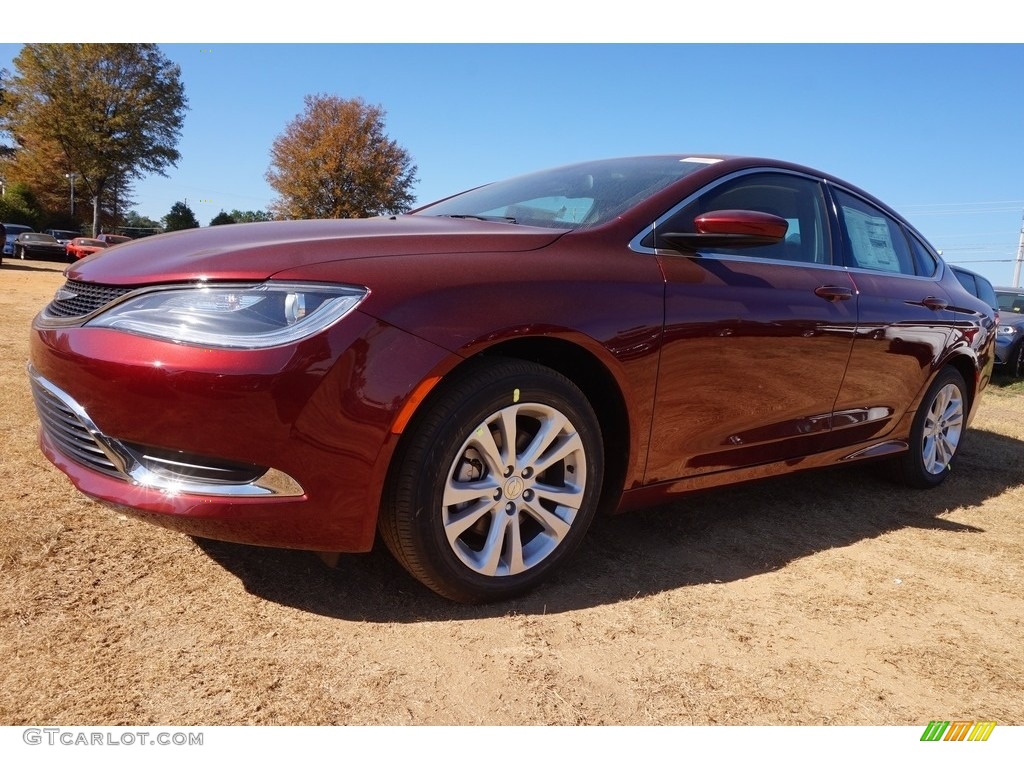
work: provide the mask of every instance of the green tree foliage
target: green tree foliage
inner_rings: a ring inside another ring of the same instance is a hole
[[[416,183],[416,168],[406,150],[387,137],[384,131],[384,110],[379,106],[368,105],[361,99],[346,99],[322,94],[305,97],[305,112],[297,116],[274,141],[271,151],[271,164],[265,178],[280,196],[271,208],[280,218],[353,218],[404,212],[415,200],[409,189]]]
[[[165,232],[169,232],[193,228],[198,228],[200,225],[193,212],[184,202],[178,201],[172,205],[170,212],[162,218]]]
[[[238,223],[231,215],[223,211],[221,211],[210,221],[209,226],[213,226]]]
[[[163,231],[161,223],[150,218],[140,214],[134,210],[130,210],[123,218],[123,223],[119,228],[119,232],[135,238],[157,234]]]
[[[5,185],[4,195],[0,200],[0,221],[11,223],[23,224],[38,229],[41,221],[41,216],[35,197],[32,192],[26,185],[19,183]]]
[[[62,192],[67,193],[63,173],[77,173],[80,197],[93,200],[93,228],[98,231],[105,194],[115,190],[120,199],[114,207],[127,205],[127,184],[147,173],[166,175],[164,170],[176,164],[180,156],[176,149],[187,105],[179,69],[152,44],[26,44],[14,59],[15,73],[4,81],[3,99],[0,103],[0,129],[13,136],[17,156],[24,154],[35,158],[34,162],[24,161],[25,166],[41,168],[53,179],[63,181]]]
[[[142,215],[134,210],[130,210],[124,217],[123,226],[127,228],[140,229],[161,229],[160,223],[148,217]]]
[[[240,223],[263,222],[273,220],[273,216],[268,212],[261,210],[254,211],[250,210],[245,211],[241,211],[237,209],[233,209],[229,215],[235,222]]]

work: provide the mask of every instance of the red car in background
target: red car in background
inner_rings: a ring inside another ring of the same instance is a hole
[[[882,458],[911,487],[933,488],[949,475],[993,368],[994,309],[968,292],[925,239],[891,208],[846,182],[806,167],[758,158],[677,155],[584,162],[476,188],[405,215],[362,220],[286,221],[196,229],[142,239],[67,268],[67,281],[33,322],[30,375],[41,421],[41,449],[85,494],[153,521],[199,537],[327,552],[369,551],[378,535],[409,572],[441,595],[467,602],[509,598],[539,584],[577,548],[595,514],[653,504],[684,492],[818,467]]]
[[[74,261],[80,259],[109,247],[108,243],[98,239],[82,237],[77,237],[66,244],[66,253],[69,261]]]

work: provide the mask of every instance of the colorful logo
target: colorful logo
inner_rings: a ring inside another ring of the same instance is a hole
[[[996,721],[931,721],[925,729],[920,741],[987,741],[996,725]]]

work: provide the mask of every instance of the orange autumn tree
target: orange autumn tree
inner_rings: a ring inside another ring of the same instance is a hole
[[[361,99],[344,99],[334,96],[319,94],[305,96],[305,110],[287,125],[283,133],[276,138],[271,148],[271,164],[265,178],[280,197],[270,206],[277,218],[354,218],[401,213],[409,209],[414,201],[411,188],[416,182],[416,168],[406,150],[385,134],[384,120],[385,112],[380,106],[368,105]]]

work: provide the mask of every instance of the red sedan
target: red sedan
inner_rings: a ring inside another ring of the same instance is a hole
[[[67,243],[66,248],[66,254],[69,261],[74,261],[80,259],[107,248],[108,244],[100,240],[96,239],[81,237],[77,237]]]
[[[408,571],[436,592],[461,602],[504,599],[534,587],[574,551],[595,514],[655,503],[687,491],[854,460],[885,459],[910,486],[934,487],[949,475],[993,367],[994,310],[967,292],[922,235],[882,202],[843,181],[805,167],[757,158],[664,156],[587,162],[484,186],[404,215],[364,220],[296,221],[198,229],[135,241],[68,268],[67,282],[34,321],[30,374],[41,422],[41,449],[86,495],[195,536],[274,546],[350,552],[369,550],[378,534]]]

